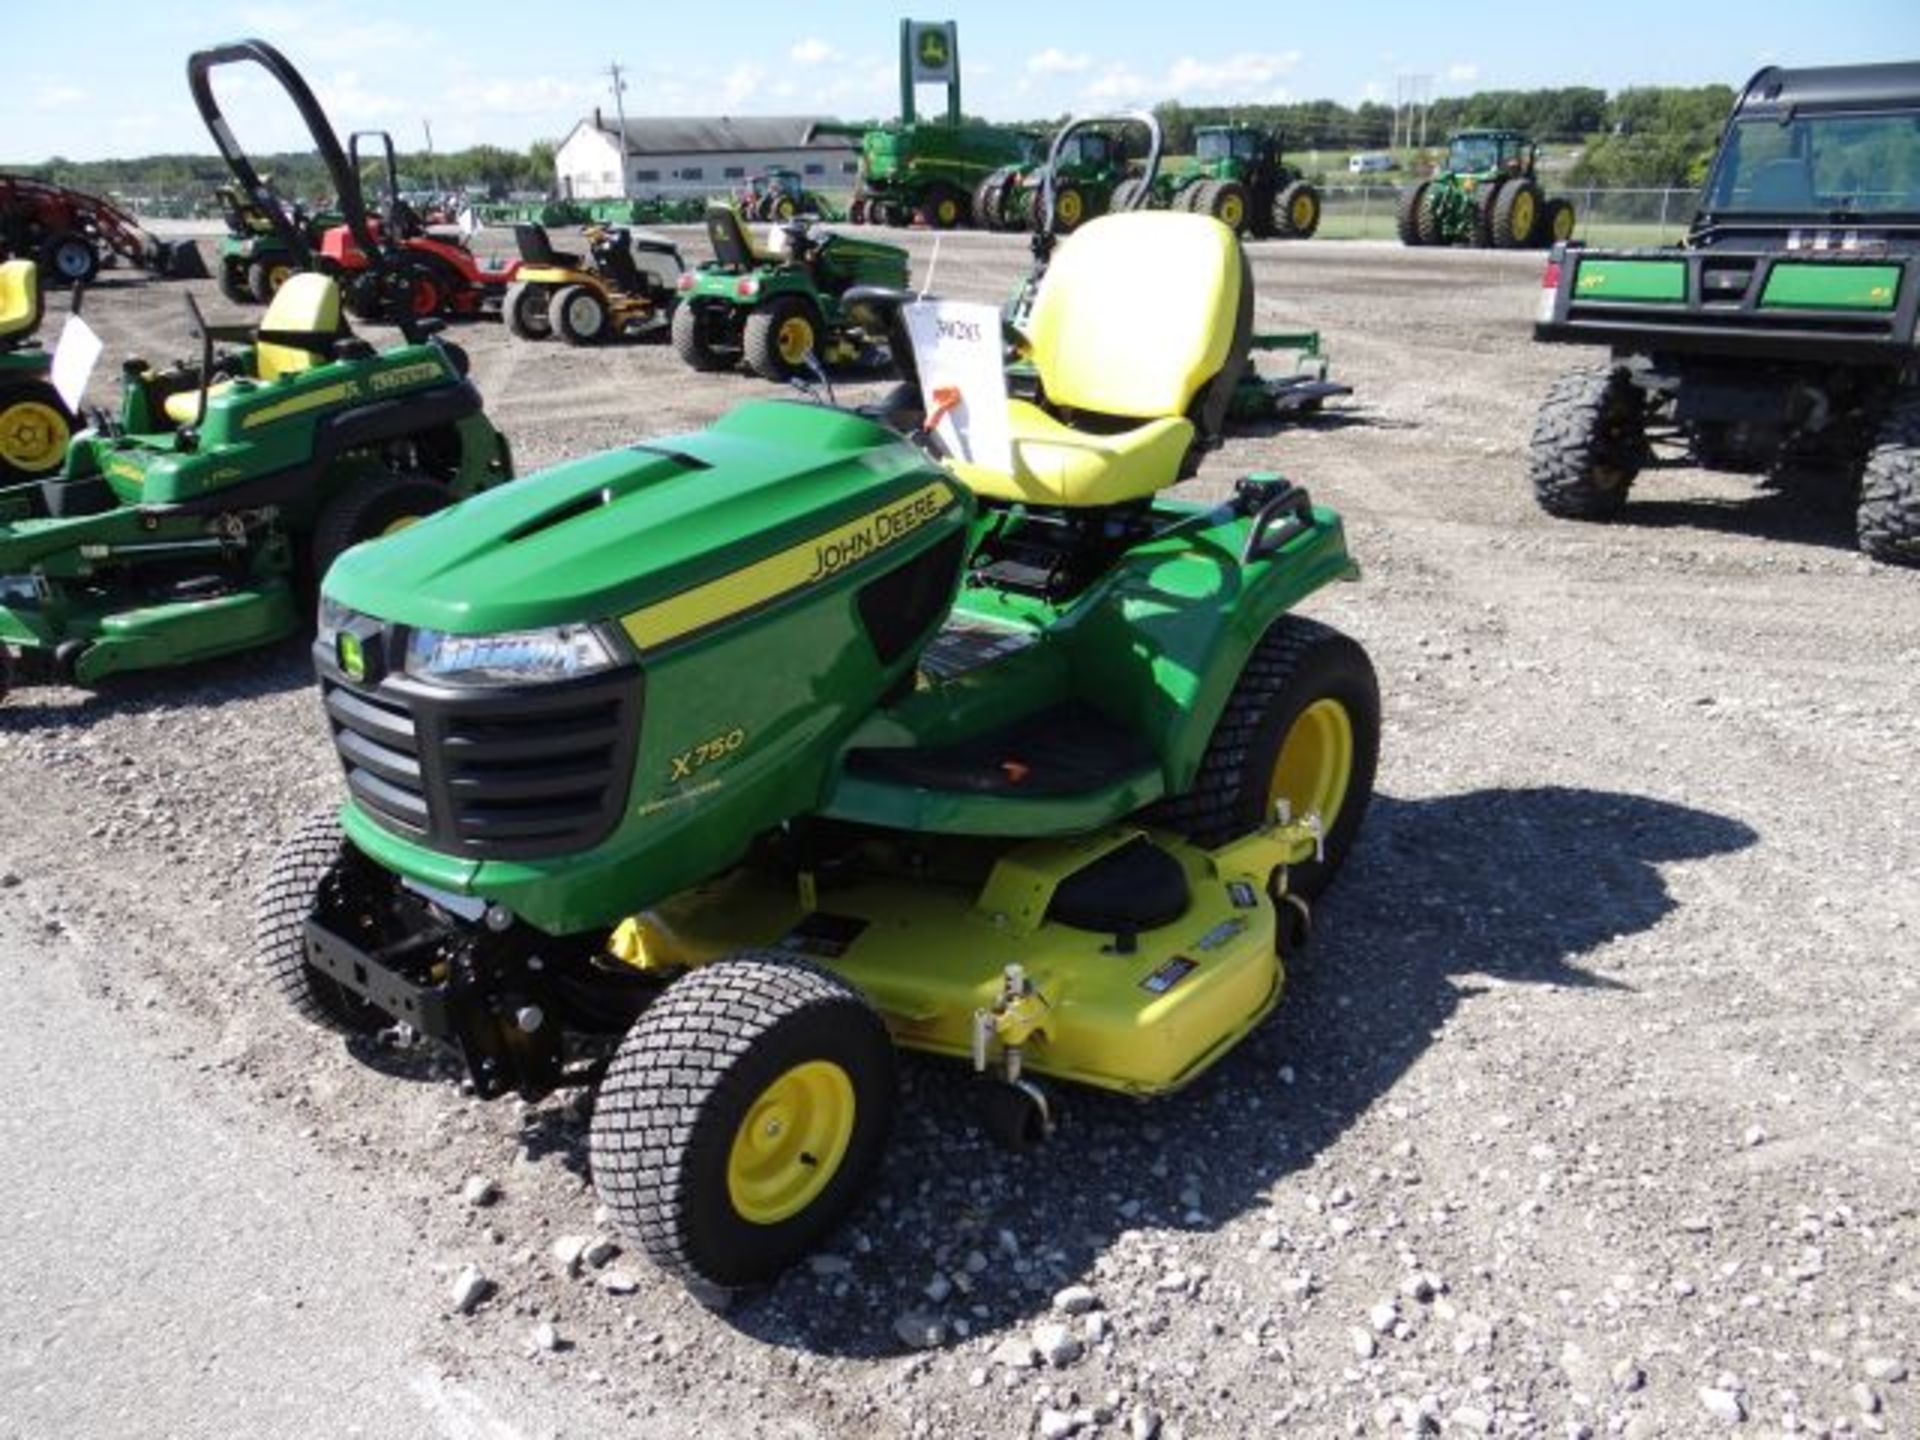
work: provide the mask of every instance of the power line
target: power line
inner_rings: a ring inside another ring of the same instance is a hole
[[[605,73],[610,79],[618,119],[619,135],[617,146],[620,194],[621,199],[629,198],[629,186],[626,125],[624,114],[623,95],[626,87],[622,75],[623,68],[618,61],[612,61]]]

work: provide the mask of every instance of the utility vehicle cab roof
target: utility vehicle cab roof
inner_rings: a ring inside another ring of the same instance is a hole
[[[1798,111],[1872,109],[1920,106],[1920,61],[1882,64],[1787,69],[1775,66],[1763,68],[1750,79],[1734,109],[1739,118],[1786,117]]]

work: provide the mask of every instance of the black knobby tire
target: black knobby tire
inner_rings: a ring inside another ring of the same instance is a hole
[[[253,297],[249,288],[245,268],[237,262],[221,264],[218,280],[218,287],[223,297],[234,304],[245,305],[253,303]]]
[[[370,1035],[392,1024],[392,1017],[313,968],[306,954],[305,925],[320,902],[321,890],[346,856],[347,846],[336,811],[330,809],[310,815],[278,850],[255,900],[255,951],[258,964],[270,988],[303,1019],[346,1035]]]
[[[256,260],[248,267],[247,278],[248,291],[254,301],[264,306],[270,304],[289,271],[288,262],[281,260]],[[276,274],[281,279],[276,282]]]
[[[1647,458],[1645,399],[1623,370],[1604,364],[1571,371],[1555,381],[1538,413],[1529,446],[1528,471],[1538,505],[1548,513],[1563,519],[1603,520],[1616,516],[1625,504],[1632,482]]]
[[[1880,425],[1864,468],[1856,519],[1860,549],[1874,559],[1893,564],[1920,567],[1920,397],[1897,404]]]
[[[611,310],[604,298],[589,285],[566,285],[556,291],[549,302],[548,319],[551,330],[570,345],[585,346],[599,344],[609,337],[612,327]]]
[[[941,230],[952,229],[967,224],[970,201],[966,194],[954,187],[942,185],[934,188],[924,205],[922,215],[929,228]]]
[[[1141,178],[1129,177],[1120,181],[1113,190],[1109,204],[1109,213],[1127,213],[1138,206],[1142,183]]]
[[[846,983],[789,956],[748,951],[693,972],[670,985],[625,1036],[597,1093],[589,1144],[594,1185],[618,1224],[660,1267],[688,1281],[729,1290],[766,1281],[813,1249],[854,1208],[880,1162],[894,1108],[895,1071],[892,1041],[874,1009]],[[796,1067],[817,1060],[838,1066],[852,1086],[852,1128],[837,1168],[797,1213],[765,1222],[748,1219],[737,1207],[729,1180],[729,1158],[743,1123],[768,1088]]]
[[[65,288],[77,283],[84,284],[91,283],[100,268],[101,256],[86,236],[71,232],[62,232],[49,237],[41,247],[41,267],[44,286],[50,282]]]
[[[406,470],[384,474],[363,474],[348,482],[321,510],[310,544],[314,577],[323,579],[329,568],[347,549],[396,530],[406,523],[430,515],[451,505],[454,498],[443,484],[417,471]]]
[[[1322,700],[1335,701],[1345,713],[1353,748],[1343,799],[1327,823],[1322,858],[1290,867],[1289,891],[1310,901],[1325,889],[1345,860],[1371,800],[1378,759],[1381,719],[1377,677],[1364,649],[1343,631],[1291,613],[1276,619],[1251,653],[1221,714],[1190,788],[1156,807],[1149,819],[1212,849],[1259,828],[1269,820],[1268,797],[1283,747],[1301,716]]]
[[[804,363],[790,363],[782,353],[780,339],[784,327],[792,323],[804,322],[812,332],[811,350],[816,353],[824,337],[818,315],[804,299],[794,295],[783,295],[755,308],[746,320],[743,335],[743,352],[748,367],[763,379],[779,383],[810,373]]]
[[[1525,248],[1531,246],[1544,217],[1541,190],[1531,179],[1518,178],[1509,181],[1501,186],[1493,208],[1492,239],[1498,248]],[[1530,218],[1523,223],[1519,215],[1523,209]]]
[[[1271,212],[1274,233],[1283,237],[1304,239],[1311,238],[1317,231],[1322,217],[1322,202],[1317,188],[1307,181],[1301,180],[1285,186],[1276,197]],[[1297,203],[1304,198],[1311,198],[1311,218],[1303,225],[1297,219],[1294,213]]]
[[[509,333],[520,339],[534,341],[549,339],[552,333],[548,310],[551,294],[545,285],[529,282],[515,281],[508,286],[503,299],[502,314]]]
[[[997,216],[1000,188],[995,174],[990,174],[975,187],[972,202],[973,222],[977,227],[991,231],[998,230]]]
[[[1420,218],[1425,208],[1426,181],[1405,188],[1399,192],[1396,211],[1396,228],[1399,240],[1405,245],[1416,246],[1428,243],[1423,239]]]
[[[1545,201],[1535,242],[1539,247],[1546,248],[1572,238],[1577,219],[1575,209],[1571,202],[1563,198],[1553,198]]]
[[[1473,211],[1473,245],[1477,248],[1493,248],[1495,244],[1495,213],[1500,194],[1509,181],[1495,180],[1483,186],[1475,193]]]
[[[1237,236],[1245,234],[1251,226],[1253,207],[1246,187],[1237,181],[1226,180],[1215,183],[1208,198],[1208,213],[1229,226]],[[1229,220],[1225,212],[1237,208],[1238,220]]]
[[[683,362],[696,371],[715,372],[730,368],[738,358],[738,352],[723,343],[717,335],[716,317],[709,315],[705,305],[683,302],[674,311],[670,331],[673,347]]]
[[[1438,246],[1452,243],[1451,237],[1444,233],[1433,187],[1429,185],[1423,188],[1422,197],[1415,219],[1420,244],[1427,246]]]

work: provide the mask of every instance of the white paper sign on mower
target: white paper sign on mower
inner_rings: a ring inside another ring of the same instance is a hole
[[[1000,310],[993,305],[955,301],[920,301],[905,306],[903,313],[918,369],[923,402],[932,428],[953,456],[986,469],[1010,475],[1014,469]]]
[[[78,414],[87,384],[104,348],[104,342],[80,316],[70,315],[66,320],[56,347],[51,368],[51,382],[70,414]]]

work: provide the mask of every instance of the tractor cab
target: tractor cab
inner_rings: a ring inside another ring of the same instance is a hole
[[[1244,126],[1205,126],[1196,130],[1195,157],[1203,164],[1231,160],[1252,164],[1262,159],[1267,143],[1266,137],[1255,128]]]
[[[1522,133],[1504,130],[1459,131],[1450,141],[1445,172],[1459,176],[1486,179],[1533,176],[1537,149]]]

